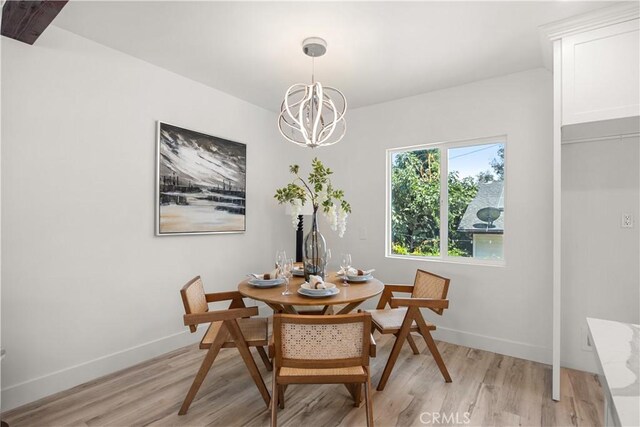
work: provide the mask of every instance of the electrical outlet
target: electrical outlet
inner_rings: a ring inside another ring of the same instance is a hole
[[[621,227],[624,228],[633,228],[633,217],[631,213],[623,213],[621,219]]]

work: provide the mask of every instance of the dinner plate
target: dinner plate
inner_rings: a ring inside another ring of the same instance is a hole
[[[369,275],[359,276],[353,276],[347,275],[346,277],[349,282],[365,282],[372,279],[373,277],[370,273]],[[344,276],[341,276],[341,278],[344,278]]]
[[[312,288],[308,282],[304,282],[301,286],[301,288],[311,292],[322,292],[336,287],[335,283],[325,282],[325,286],[327,286],[323,289],[320,289]]]
[[[297,292],[301,295],[310,297],[315,298],[323,298],[332,296],[336,295],[340,293],[340,289],[336,288],[332,288],[324,290],[322,290],[326,292],[321,293],[317,293],[307,289],[303,288],[299,288]]]
[[[292,271],[292,275],[298,277],[304,277],[304,269],[293,269]]]
[[[285,282],[284,278],[270,279],[269,280],[259,279],[253,278],[248,281],[249,284],[255,287],[262,288],[269,288],[281,285]]]

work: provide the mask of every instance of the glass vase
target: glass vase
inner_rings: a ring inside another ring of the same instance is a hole
[[[317,216],[317,210],[314,209],[311,228],[304,241],[304,255],[303,259],[304,267],[304,278],[308,281],[310,275],[316,275],[325,278],[325,270],[327,262],[327,247],[325,239],[318,229]]]

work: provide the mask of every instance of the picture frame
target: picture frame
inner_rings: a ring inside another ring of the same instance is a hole
[[[156,165],[155,232],[156,236],[244,233],[246,229],[246,170],[247,148],[246,144],[215,136],[158,120],[157,124]]]

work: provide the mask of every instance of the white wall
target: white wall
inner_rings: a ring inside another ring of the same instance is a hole
[[[2,37],[2,341],[8,354],[2,363],[3,409],[11,408],[187,344],[198,337],[189,335],[182,323],[183,308],[177,291],[192,276],[202,274],[207,291],[234,289],[245,273],[265,269],[278,246],[293,247],[293,233],[288,219],[272,198],[273,190],[284,181],[287,171],[276,162],[291,147],[280,140],[275,124],[276,115],[205,86],[51,26],[33,47]],[[154,237],[156,119],[248,144],[248,168],[247,233],[227,235]]]
[[[561,349],[562,365],[597,373],[596,357],[586,344],[586,317],[592,317],[638,324],[640,320],[640,270],[640,229],[638,221],[640,212],[640,141],[637,136],[611,140],[566,144],[562,148],[562,240],[563,244],[562,297],[562,345]],[[631,213],[635,219],[634,228],[621,228],[621,213]]]
[[[341,251],[350,250],[356,265],[377,269],[376,274],[387,283],[412,283],[417,268],[425,269],[452,279],[449,296],[451,305],[442,318],[430,313],[424,313],[439,326],[438,337],[447,341],[548,363],[551,357],[552,169],[552,81],[549,71],[538,69],[359,109],[348,112],[348,129],[346,138],[334,147],[297,153],[297,160],[307,168],[310,157],[317,155],[336,171],[334,182],[345,190],[353,209],[345,239],[341,240],[324,225],[322,230],[332,247],[336,264]],[[506,163],[507,185],[506,196],[505,267],[495,267],[385,258],[385,149],[434,142],[493,136],[507,134]]]

